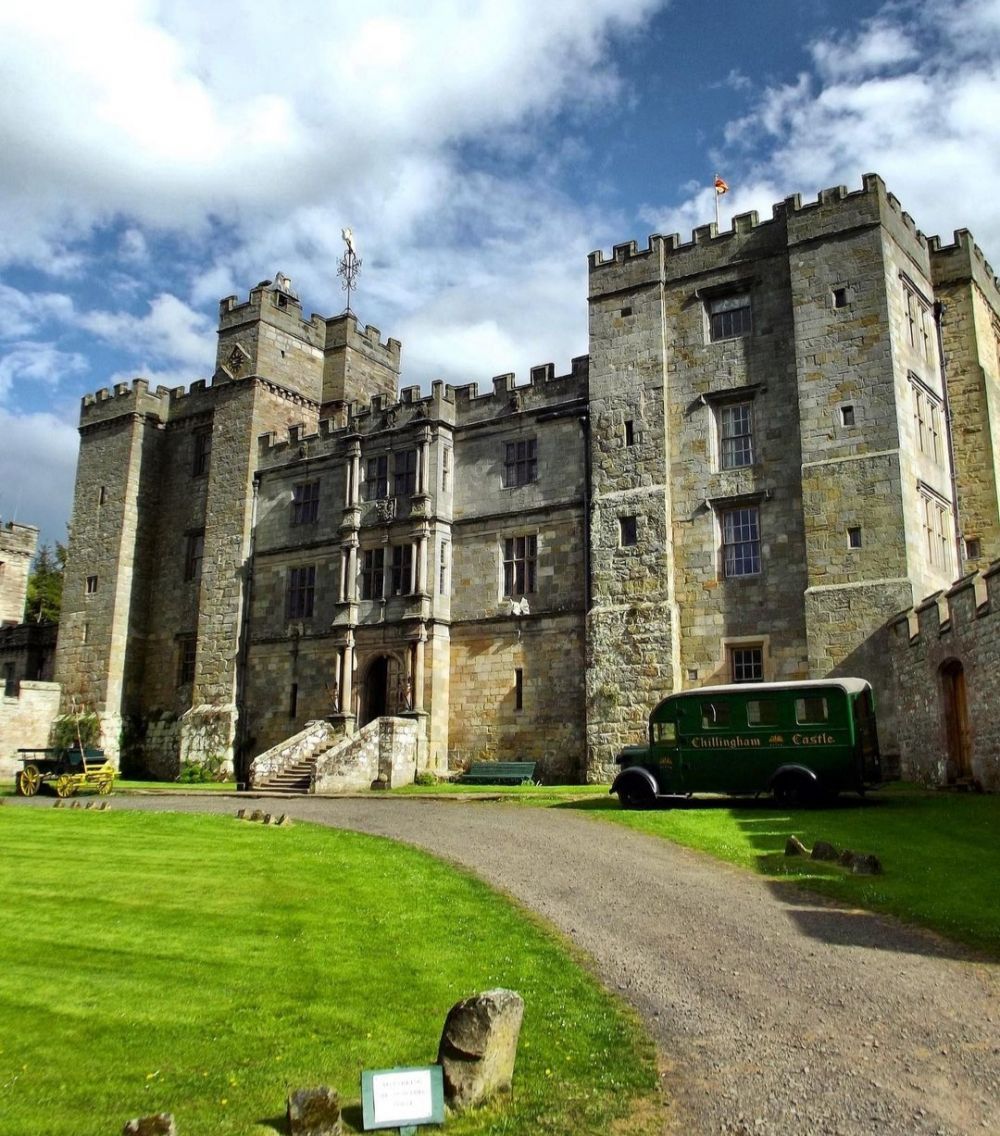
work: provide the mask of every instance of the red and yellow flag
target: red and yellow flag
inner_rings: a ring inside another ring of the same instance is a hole
[[[714,183],[714,187],[717,195],[722,195],[728,192],[729,187],[726,181],[720,176],[716,175]]]

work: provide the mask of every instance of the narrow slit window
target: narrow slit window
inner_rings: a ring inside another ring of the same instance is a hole
[[[523,709],[523,672],[522,668],[515,668],[515,709],[519,711]]]

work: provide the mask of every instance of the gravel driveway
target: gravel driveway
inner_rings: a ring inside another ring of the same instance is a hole
[[[591,956],[600,979],[632,1003],[648,1024],[663,1054],[668,1095],[664,1132],[847,1136],[987,1133],[1000,1136],[1000,967],[977,959],[953,944],[870,913],[831,906],[785,884],[770,883],[696,853],[569,811],[457,800],[365,799],[232,800],[193,796],[129,798],[126,807],[227,812],[249,805],[325,824],[401,839],[471,869],[550,921]],[[996,883],[983,902],[998,902]]]

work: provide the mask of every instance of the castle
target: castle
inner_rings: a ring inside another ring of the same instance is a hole
[[[965,230],[949,245],[925,238],[875,174],[856,192],[829,188],[808,204],[795,195],[774,206],[771,219],[739,215],[726,233],[706,224],[688,241],[660,235],[589,257],[589,353],[559,375],[551,364],[535,367],[524,384],[502,374],[482,393],[476,385],[399,389],[401,345],[350,315],[307,317],[285,276],[221,302],[217,364],[212,381],[153,391],[141,378],[86,397],[56,668],[65,698],[98,709],[111,750],[122,737],[154,772],[223,755],[244,775],[251,758],[321,718],[347,735],[386,715],[415,722],[419,765],[436,771],[488,757],[536,759],[546,779],[606,779],[621,745],[642,738],[648,709],[667,692],[710,683],[862,674],[876,685],[884,748],[896,739],[888,650],[890,618],[1000,556],[997,472],[1000,467],[1000,293],[993,273]]]

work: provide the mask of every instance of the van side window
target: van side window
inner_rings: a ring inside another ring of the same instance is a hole
[[[777,725],[779,721],[779,703],[774,700],[755,700],[747,700],[747,718],[749,726],[770,726]]]
[[[731,706],[729,702],[717,703],[702,703],[701,707],[702,715],[702,729],[715,729],[729,727],[731,720]]]
[[[676,728],[676,723],[672,722],[659,721],[653,723],[653,739],[654,743],[667,744],[675,744],[677,739]]]
[[[801,724],[820,724],[829,721],[827,698],[820,696],[808,696],[795,699],[796,723]]]

